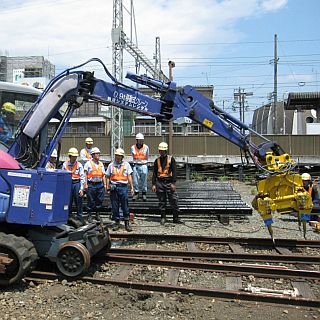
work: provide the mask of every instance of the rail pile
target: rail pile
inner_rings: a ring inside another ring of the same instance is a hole
[[[184,219],[197,220],[212,218],[217,218],[224,223],[228,223],[230,217],[244,217],[252,214],[252,207],[245,203],[241,198],[240,194],[235,191],[229,182],[207,181],[179,181],[177,184],[177,191],[179,198],[179,208]],[[134,202],[129,195],[129,204],[130,212],[134,213],[136,217],[144,217],[148,218],[159,217],[158,206],[158,199],[156,194],[151,192],[151,186],[149,186],[147,194],[147,202],[142,202],[142,195]],[[111,209],[110,199],[106,195],[103,205],[101,215],[110,215]],[[171,208],[167,202],[167,216],[171,216]],[[86,207],[86,201],[84,201],[84,207]],[[75,206],[72,210],[76,211]]]

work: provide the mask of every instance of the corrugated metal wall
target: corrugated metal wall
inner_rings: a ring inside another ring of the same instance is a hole
[[[173,136],[173,154],[177,156],[218,155],[240,155],[239,148],[222,137],[209,135],[203,136]],[[269,140],[278,142],[283,149],[291,155],[301,155],[320,156],[320,135],[273,135],[271,136],[267,136]],[[61,145],[62,154],[66,154],[70,147],[77,147],[80,151],[85,145],[84,143],[85,137],[75,136],[77,137],[63,137]],[[99,137],[91,136],[94,140],[94,145],[101,149],[102,154],[110,155],[110,136]],[[162,140],[167,141],[167,137],[163,138],[159,136],[145,136],[145,142],[149,145],[151,154],[157,154],[157,146]],[[135,143],[135,137],[124,137],[124,148],[126,153],[129,153],[130,146]],[[254,142],[258,144],[262,141],[254,138]]]

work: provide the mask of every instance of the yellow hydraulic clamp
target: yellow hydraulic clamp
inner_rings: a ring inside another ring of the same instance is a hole
[[[253,207],[259,212],[272,238],[273,238],[273,232],[272,225],[273,221],[272,217],[275,212],[282,214],[287,214],[295,212],[297,215],[300,227],[302,221],[303,227],[304,237],[306,237],[306,227],[307,223],[310,219],[310,215],[313,205],[311,195],[304,189],[301,175],[290,171],[290,165],[294,165],[294,162],[288,154],[284,154],[280,156],[273,156],[270,152],[266,157],[266,165],[269,171],[274,172],[266,178],[258,181],[257,186],[258,193],[252,203]]]

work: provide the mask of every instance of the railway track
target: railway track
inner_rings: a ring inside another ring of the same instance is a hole
[[[281,304],[320,308],[320,290],[317,290],[320,282],[320,257],[316,253],[320,246],[320,241],[310,240],[298,240],[278,239],[274,245],[269,239],[253,238],[217,238],[173,235],[127,234],[115,233],[111,235],[113,246],[107,253],[96,258],[93,262],[100,266],[104,266],[102,270],[80,278],[81,281],[102,285],[115,285],[121,287],[159,292],[180,292],[184,294],[192,294],[201,296]],[[37,282],[63,280],[62,276],[54,272],[35,271],[25,280]],[[200,279],[205,276],[208,281],[207,286],[203,285],[200,280],[193,283],[181,281],[181,275],[189,274]],[[219,252],[212,249],[206,251],[199,249],[199,246],[218,246],[219,251],[224,247],[228,247],[228,252]],[[266,253],[247,252],[250,245],[255,251],[260,250],[269,251]],[[259,286],[259,278],[269,285],[267,289]],[[213,287],[210,278],[213,282],[219,279],[221,286]],[[161,244],[170,247],[171,242],[173,249],[162,249]],[[179,246],[186,247],[182,250],[175,250]],[[282,283],[279,288],[276,283]],[[250,283],[250,279],[255,281]]]

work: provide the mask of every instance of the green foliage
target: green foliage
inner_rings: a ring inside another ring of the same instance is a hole
[[[245,176],[244,178],[244,182],[251,182],[253,180],[252,176]]]
[[[219,176],[218,178],[219,182],[220,180],[221,182],[230,180],[228,176]]]
[[[199,181],[205,181],[207,180],[205,176],[205,175],[202,174],[197,172],[192,172],[191,177],[192,180]]]

